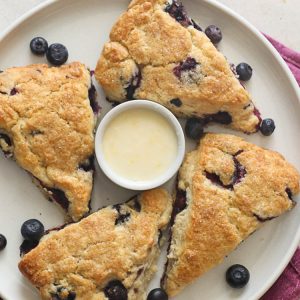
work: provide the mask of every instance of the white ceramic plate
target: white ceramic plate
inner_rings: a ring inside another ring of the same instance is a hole
[[[300,123],[299,91],[296,83],[282,59],[257,31],[243,19],[228,9],[213,0],[200,1],[194,0],[183,0],[191,16],[203,27],[212,24],[218,24],[223,32],[224,38],[219,47],[232,63],[247,61],[254,69],[254,76],[247,86],[263,115],[274,118],[277,126],[275,134],[271,137],[265,138],[258,134],[246,137],[250,142],[279,151],[300,170],[300,141],[299,137]],[[60,1],[49,1],[30,12],[23,17],[3,35],[0,44],[0,69],[28,64],[45,62],[44,59],[31,55],[28,45],[32,37],[40,35],[44,37],[50,42],[61,42],[69,48],[70,60],[79,60],[94,68],[103,45],[108,38],[110,29],[117,18],[127,7],[129,0],[62,0]],[[239,299],[258,299],[271,285],[281,273],[291,257],[298,243],[300,233],[299,229],[300,221],[300,204],[291,212],[265,225],[263,229],[253,235],[246,241],[219,266],[205,275],[178,296],[176,300]],[[6,300],[39,300],[37,291],[19,274],[17,266],[19,258],[19,247],[21,243],[20,226],[28,218],[38,218],[49,228],[63,223],[63,214],[56,206],[43,199],[43,195],[31,182],[29,176],[12,161],[0,155],[0,230],[8,239],[7,248],[0,253],[0,293]],[[92,205],[94,209],[113,203],[125,201],[132,192],[119,188],[112,183],[97,168],[97,173]],[[236,291],[227,286],[224,279],[225,270],[233,263],[241,263],[249,268],[252,277],[246,288]],[[98,86],[99,98],[104,114],[110,107]],[[152,282],[150,288],[157,287],[159,278],[161,274],[161,270]],[[225,130],[218,126],[209,128],[213,131],[224,132]],[[162,268],[164,259],[159,263]],[[192,149],[191,143],[187,149]]]

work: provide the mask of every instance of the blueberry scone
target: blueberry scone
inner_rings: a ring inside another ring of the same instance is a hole
[[[261,121],[260,114],[253,104],[251,97],[237,79],[225,57],[218,51],[198,25],[188,17],[184,7],[176,0],[171,1],[163,0],[133,0],[130,4],[128,10],[121,16],[112,29],[109,42],[105,45],[95,71],[96,78],[103,88],[109,100],[119,102],[134,99],[148,99],[159,103],[167,107],[176,115],[180,117],[196,117],[203,118],[205,122],[216,122],[227,125],[234,129],[249,133],[257,132]]]
[[[11,68],[0,73],[0,147],[7,156],[12,156],[20,166],[30,173],[38,185],[48,197],[61,205],[73,220],[78,220],[89,211],[89,204],[93,183],[94,130],[95,119],[92,107],[95,107],[95,97],[89,70],[81,63],[77,62],[57,68],[40,64]]]
[[[145,294],[148,283],[156,271],[156,262],[160,252],[161,236],[163,230],[169,222],[172,209],[172,200],[169,194],[163,188],[145,192],[125,203],[104,208],[77,223],[69,225],[61,230],[45,236],[37,247],[24,256],[19,264],[19,269],[40,291],[42,299],[49,300],[105,300],[145,300]]]
[[[168,252],[168,260],[162,285],[170,296],[176,295],[187,285],[219,263],[245,239],[265,222],[277,217],[293,208],[295,204],[291,197],[299,192],[299,172],[280,155],[276,152],[264,149],[249,143],[238,137],[230,135],[214,134],[206,134],[200,142],[199,148],[187,155],[179,173],[177,195],[172,216],[173,222],[171,243]]]

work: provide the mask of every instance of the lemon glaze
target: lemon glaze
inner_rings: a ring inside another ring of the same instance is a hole
[[[108,124],[103,136],[102,145],[102,149],[104,154],[104,158],[114,172],[118,175],[126,179],[136,181],[145,181],[154,179],[158,177],[168,170],[176,158],[178,149],[177,138],[174,128],[162,115],[155,111],[143,108],[136,108],[124,111],[118,115]]]

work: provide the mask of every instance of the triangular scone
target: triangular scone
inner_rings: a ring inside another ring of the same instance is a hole
[[[104,208],[77,223],[69,225],[63,229],[45,236],[38,246],[23,257],[18,267],[21,271],[39,290],[43,300],[59,299],[64,300],[70,299],[87,300],[98,299],[141,300],[145,299],[145,293],[149,282],[156,270],[156,263],[159,255],[162,232],[161,230],[165,228],[169,221],[172,209],[172,199],[166,190],[157,189],[145,192],[125,203]]]
[[[295,204],[291,197],[299,192],[299,173],[277,152],[266,150],[249,143],[238,137],[230,135],[212,134],[207,134],[201,141],[198,149],[188,154],[180,170],[177,195],[173,212],[174,224],[172,228],[172,235],[165,275],[162,281],[162,285],[170,296],[174,296],[190,283],[207,271],[218,264],[245,239],[265,222],[274,218],[293,208]]]
[[[59,203],[73,220],[78,220],[89,211],[89,204],[93,183],[94,132],[95,120],[92,108],[94,98],[90,72],[83,64],[75,62],[58,68],[40,64],[12,68],[0,73],[0,147],[7,156],[13,156],[19,165],[30,173],[49,198]]]
[[[146,99],[155,101],[165,106],[178,116],[204,118],[206,122],[213,121],[228,125],[232,128],[248,133],[257,132],[261,120],[259,112],[254,106],[250,96],[235,76],[225,58],[214,46],[193,20],[188,17],[182,5],[175,1],[170,4],[168,0],[133,0],[129,6],[129,10],[122,15],[112,29],[110,36],[110,42],[106,43],[96,68],[95,73],[96,78],[103,88],[109,100],[119,102],[132,99]]]

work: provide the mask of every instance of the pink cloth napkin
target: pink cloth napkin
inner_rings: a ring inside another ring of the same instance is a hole
[[[287,47],[281,43],[266,34],[264,34],[265,36],[269,41],[281,55],[288,65],[290,69],[294,75],[299,85],[300,85],[300,53],[297,52]]]
[[[300,300],[300,249],[297,249],[292,259],[286,268],[283,273],[271,288],[261,299],[262,300]]]
[[[298,248],[294,255],[292,259],[286,268],[283,273],[270,289],[260,300],[300,300],[300,249]],[[277,41],[271,37],[265,34],[266,37],[281,55],[288,65],[290,69],[294,75],[300,87],[300,53],[297,52],[289,48]]]

